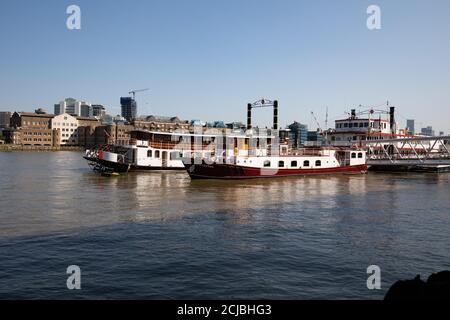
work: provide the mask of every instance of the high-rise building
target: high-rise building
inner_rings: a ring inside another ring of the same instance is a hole
[[[407,120],[407,124],[406,127],[408,134],[413,135],[414,135],[415,131],[415,120],[411,119],[409,120]]]
[[[106,114],[106,108],[102,105],[97,104],[93,104],[92,107],[92,113],[94,117],[103,118]]]
[[[121,114],[127,121],[131,121],[137,117],[137,104],[135,100],[130,97],[122,97],[120,98],[121,108]]]
[[[79,101],[70,97],[59,103],[54,105],[54,115],[58,115],[66,113],[74,116],[93,117],[93,110],[91,104],[87,102],[83,101]]]

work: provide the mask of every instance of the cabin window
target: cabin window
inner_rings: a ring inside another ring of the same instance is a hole
[[[147,153],[147,157],[150,158],[152,157],[152,150],[148,150]]]
[[[278,163],[278,167],[284,167],[284,161],[279,161]]]
[[[160,158],[160,152],[161,151],[157,150],[155,152],[155,158]]]
[[[354,153],[351,153],[351,158],[356,158],[356,153],[352,152]]]
[[[297,167],[297,161],[291,161],[291,167]]]
[[[269,160],[265,160],[264,163],[264,167],[270,167],[271,165],[270,161]]]
[[[315,165],[316,167],[320,167],[321,165],[321,160],[316,160]]]
[[[363,158],[363,154],[361,152],[359,153],[358,154],[358,158]]]
[[[303,163],[304,168],[305,167],[309,167],[310,163],[309,160],[305,160]]]

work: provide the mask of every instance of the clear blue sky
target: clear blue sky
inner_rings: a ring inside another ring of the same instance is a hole
[[[111,113],[119,113],[119,98],[132,89],[151,88],[137,96],[140,114],[176,115],[185,119],[224,120],[245,120],[247,103],[262,97],[280,100],[280,121],[282,126],[294,120],[313,125],[310,111],[314,110],[321,123],[325,117],[325,106],[329,107],[330,120],[340,117],[353,106],[382,104],[386,99],[398,107],[399,122],[411,117],[419,122],[416,126],[431,124],[438,130],[450,131],[450,0],[417,1],[345,0],[341,1],[233,0],[148,1],[60,0],[26,1],[22,0],[0,0],[0,110],[31,110],[41,106],[53,112],[53,104],[67,97],[72,97],[106,105]],[[66,28],[66,7],[74,3],[81,7],[83,29],[71,31]],[[382,11],[382,30],[371,31],[366,28],[366,10],[369,4],[378,4]],[[270,124],[270,109],[255,111],[255,123],[262,125]]]

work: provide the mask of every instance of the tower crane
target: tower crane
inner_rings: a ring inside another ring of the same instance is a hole
[[[323,131],[320,124],[315,115],[313,111],[311,111],[311,114],[318,127],[319,131],[320,132],[322,132]]]
[[[146,91],[150,89],[147,88],[145,89],[131,90],[131,91],[127,93],[132,94],[132,97],[134,101],[135,99],[135,95],[136,93]]]

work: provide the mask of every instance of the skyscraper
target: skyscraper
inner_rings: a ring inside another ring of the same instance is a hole
[[[121,108],[121,114],[127,121],[131,121],[137,117],[137,104],[135,100],[130,97],[122,97],[120,98]]]
[[[412,120],[407,120],[407,131],[410,135],[414,135],[415,131],[415,120],[411,119]]]

